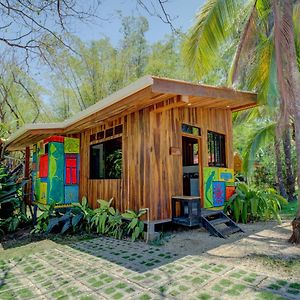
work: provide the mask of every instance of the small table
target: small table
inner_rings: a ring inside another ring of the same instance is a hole
[[[176,224],[182,225],[190,227],[197,226],[201,225],[201,218],[200,197],[198,196],[173,196],[172,199],[172,222]],[[177,204],[179,204],[180,208],[178,214]]]

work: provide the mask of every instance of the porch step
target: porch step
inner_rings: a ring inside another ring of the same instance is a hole
[[[243,232],[243,230],[221,210],[214,211],[212,210],[204,210],[201,214],[201,218],[202,226],[208,230],[212,235],[217,236],[223,238],[225,238],[234,233],[239,232]]]
[[[239,227],[229,227],[225,229],[220,232],[225,236],[228,236],[234,233],[242,231],[241,230],[241,228]]]
[[[221,224],[225,224],[223,223],[229,222],[228,218],[224,218],[222,217],[220,218],[214,219],[210,221],[214,226]]]

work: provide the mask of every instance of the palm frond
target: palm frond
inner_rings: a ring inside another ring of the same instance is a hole
[[[260,129],[256,132],[250,137],[249,142],[243,154],[243,168],[248,175],[252,173],[257,151],[264,145],[265,145],[269,142],[274,139],[276,128],[276,122],[273,122],[269,123],[264,127]]]
[[[271,108],[277,108],[279,95],[277,84],[277,72],[275,54],[274,44],[273,39],[273,34],[269,35],[271,36],[260,35],[260,40],[254,52],[249,64],[250,65],[249,70],[247,74],[247,89],[254,90],[258,91],[258,96],[259,104],[267,104]]]
[[[298,3],[294,5],[293,12],[293,23],[294,27],[295,43],[297,59],[297,63],[299,71],[300,73],[300,21],[299,23],[300,17],[300,3]]]
[[[228,86],[232,86],[237,79],[240,69],[244,64],[244,62],[249,54],[248,50],[252,48],[255,43],[256,39],[256,35],[257,13],[256,5],[257,1],[256,0],[252,6],[250,15],[244,27],[243,32],[233,59],[228,76]]]
[[[244,1],[238,0],[208,0],[197,15],[195,23],[188,34],[187,38],[184,45],[184,50],[185,58],[188,64],[200,78],[213,69],[218,56],[220,47],[224,44],[226,40],[232,33],[233,27],[232,29],[233,20],[238,17],[243,6]]]

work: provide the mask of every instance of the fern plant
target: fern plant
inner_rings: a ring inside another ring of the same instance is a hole
[[[248,223],[246,222],[252,221],[276,219],[281,224],[281,219],[279,214],[282,204],[288,204],[287,200],[278,194],[277,191],[271,188],[262,190],[248,186],[247,184],[240,182],[238,185],[235,193],[224,206],[224,212],[227,213],[237,222]]]

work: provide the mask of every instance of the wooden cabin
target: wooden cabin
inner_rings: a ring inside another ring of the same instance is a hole
[[[222,168],[230,173],[234,166],[232,120],[232,113],[256,106],[257,94],[220,87],[216,87],[151,76],[146,76],[129,85],[61,123],[37,124],[26,125],[12,135],[6,143],[7,150],[17,150],[32,149],[33,145],[52,136],[80,138],[79,197],[86,196],[93,209],[97,206],[96,200],[114,198],[114,204],[119,210],[149,208],[150,221],[154,223],[169,221],[172,217],[171,202],[172,196],[185,195],[199,195],[202,208],[205,204],[204,179],[206,168]]]

